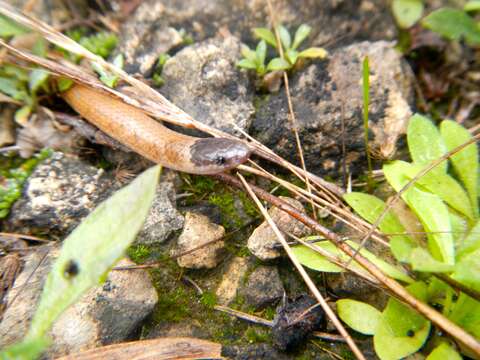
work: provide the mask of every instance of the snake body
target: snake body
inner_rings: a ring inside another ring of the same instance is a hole
[[[225,138],[197,138],[178,133],[167,128],[138,109],[112,97],[82,85],[76,84],[61,95],[69,105],[86,120],[91,123],[110,136],[146,158],[169,168],[193,174],[215,174],[234,168],[247,160],[251,152],[248,146],[239,141]]]

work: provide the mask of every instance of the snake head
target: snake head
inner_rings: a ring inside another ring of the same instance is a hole
[[[251,154],[251,149],[245,144],[243,142],[231,139],[221,138],[203,138],[195,141],[190,150],[190,157],[193,164],[203,169],[201,174],[215,174],[234,168],[247,160]]]

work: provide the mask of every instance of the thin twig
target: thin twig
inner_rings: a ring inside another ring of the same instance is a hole
[[[245,180],[242,175],[238,173],[238,175],[242,184],[250,196],[254,201],[275,234],[280,243],[284,246],[285,251],[305,282],[307,286],[320,304],[321,304],[322,308],[340,333],[345,339],[352,351],[359,360],[364,360],[365,358],[336,315],[330,307],[309,276],[291,249],[283,235],[278,228],[250,186]]]

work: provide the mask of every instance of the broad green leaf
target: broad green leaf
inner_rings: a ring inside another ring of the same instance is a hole
[[[24,34],[29,32],[29,30],[21,25],[3,15],[0,15],[0,37],[7,37]]]
[[[29,79],[29,88],[31,93],[34,94],[38,91],[39,88],[45,85],[48,79],[49,74],[46,70],[42,69],[35,69],[31,71]]]
[[[256,53],[255,51],[256,56],[256,60],[257,64],[261,65],[265,63],[266,54],[267,50],[267,46],[265,41],[263,40],[261,40],[258,44],[256,48]]]
[[[307,38],[311,31],[311,27],[305,24],[302,24],[297,30],[295,34],[293,43],[291,48],[293,49],[297,49],[303,41]]]
[[[344,200],[363,218],[370,223],[373,224],[383,212],[386,206],[382,200],[372,195],[357,192],[353,192],[344,195]],[[392,252],[398,261],[408,262],[411,250],[416,245],[413,239],[407,235],[393,235],[389,237]],[[379,229],[386,234],[399,234],[407,232],[404,227],[395,215],[389,210],[379,225]]]
[[[451,276],[455,280],[477,291],[480,291],[480,248],[475,251],[469,253],[461,257],[461,259],[457,262],[455,266],[455,270]]]
[[[313,270],[324,272],[335,273],[342,272],[342,268],[334,264],[321,255],[317,252],[303,245],[300,245],[291,247],[293,252],[301,264]],[[323,241],[321,242],[316,242],[315,245],[330,253],[334,256],[340,255],[339,252],[333,244],[327,241]]]
[[[454,242],[452,234],[449,213],[447,208],[439,196],[420,189],[415,184],[402,194],[402,198],[421,221],[427,234],[429,249],[433,257],[450,265],[454,265]],[[411,173],[411,164],[400,161],[395,161],[383,166],[384,173],[387,180],[394,189],[398,192],[408,183]]]
[[[300,52],[298,56],[304,58],[316,58],[323,59],[327,57],[328,56],[328,52],[323,48],[319,47],[312,47]]]
[[[99,283],[110,269],[123,255],[126,248],[133,242],[147,215],[154,196],[160,170],[159,165],[149,169],[136,178],[132,183],[117,192],[101,204],[64,240],[60,255],[55,261],[45,283],[40,301],[30,327],[27,338],[32,339],[43,336],[49,329],[57,317],[86,291]]]
[[[293,49],[289,49],[285,52],[285,56],[288,62],[292,65],[294,65],[295,64],[297,60],[299,55],[298,51],[297,51]]]
[[[418,114],[415,114],[410,118],[407,133],[407,140],[411,158],[413,159],[414,164],[424,166],[429,165],[432,161],[438,159],[448,151],[438,129],[429,119]],[[435,173],[440,172],[445,172],[447,169],[447,161],[444,161],[430,171]]]
[[[469,1],[465,4],[463,9],[468,12],[471,11],[476,11],[480,10],[480,0],[471,0],[473,1]]]
[[[339,267],[329,263],[328,260],[318,253],[301,245],[293,247],[295,253],[299,253],[299,261],[305,266],[317,271],[332,272],[340,272],[344,270]],[[413,281],[408,275],[398,268],[384,261],[365,249],[360,250],[360,254],[372,262],[388,275],[398,280],[410,283]],[[350,260],[350,258],[328,241],[320,241],[315,243],[315,245],[330,253],[333,256],[346,263]],[[352,262],[351,266],[361,272],[366,272],[363,268],[355,262]],[[358,249],[358,244],[351,241],[347,241],[348,244],[355,249]]]
[[[4,77],[0,77],[0,92],[1,92],[11,97],[16,100],[20,100],[21,101],[25,99],[28,95],[24,86],[21,82],[16,79],[8,78]]]
[[[374,345],[376,353],[382,360],[399,359],[415,352],[421,348],[429,335],[430,327],[430,322],[410,308],[405,305],[394,298],[390,298],[386,307],[382,314],[374,336]],[[427,294],[427,288],[425,284],[418,282],[408,286],[407,290],[419,300],[425,301]]]
[[[464,245],[464,240],[467,234],[468,234],[469,224],[466,217],[462,216],[450,209],[449,210],[449,214],[452,232],[452,236],[454,240],[455,248],[456,258],[458,258],[458,250],[463,243]]]
[[[247,46],[243,44],[241,46],[241,53],[244,58],[251,61],[251,62],[255,63],[257,58],[256,57],[256,52],[251,49]]]
[[[448,343],[444,342],[438,346],[427,356],[426,360],[462,360],[462,358]]]
[[[58,77],[57,84],[58,90],[61,92],[68,90],[74,83],[71,79],[60,77],[59,79]]]
[[[273,47],[277,49],[277,46],[275,36],[272,31],[266,28],[254,28],[253,30],[254,34],[256,37],[264,40]]]
[[[473,252],[480,249],[480,219],[471,229],[465,238],[460,243],[458,254],[459,259],[466,254]]]
[[[463,37],[470,45],[474,45],[480,43],[480,30],[475,20],[462,10],[444,7],[434,11],[422,20],[422,25],[427,28],[451,40],[459,40]]]
[[[479,213],[478,204],[478,181],[479,161],[477,144],[473,143],[452,156],[450,160],[456,173],[464,185],[468,193],[473,209],[475,215],[477,218]],[[472,139],[472,135],[465,128],[453,121],[449,120],[444,120],[440,126],[440,131],[448,150],[450,151],[459,146]]]
[[[273,59],[272,59],[267,66],[267,71],[286,70],[290,68],[291,67],[290,63],[289,63],[284,59],[278,57]]]
[[[452,310],[447,314],[446,314],[448,318],[463,328],[477,338],[480,338],[480,302],[479,302],[461,292],[457,299],[455,294],[456,301],[454,301],[450,308]]]
[[[356,331],[366,335],[374,335],[382,313],[374,307],[366,303],[349,299],[341,299],[336,302],[338,315],[343,322]]]
[[[255,70],[257,68],[257,64],[254,62],[248,59],[241,59],[241,60],[237,62],[237,66],[242,68]]]
[[[5,348],[0,351],[0,360],[34,360],[39,359],[43,351],[49,346],[50,342],[48,339],[40,337],[35,339],[22,341],[22,342],[11,345]]]
[[[288,50],[291,46],[291,36],[289,32],[283,25],[279,25],[278,28],[278,30],[281,42],[285,50]]]
[[[423,0],[393,0],[392,5],[392,11],[396,21],[398,25],[402,28],[407,29],[414,25],[421,17],[423,12]]]
[[[454,270],[454,266],[441,262],[433,258],[429,252],[423,248],[417,247],[412,251],[410,259],[411,266],[413,271],[428,272],[450,272]]]

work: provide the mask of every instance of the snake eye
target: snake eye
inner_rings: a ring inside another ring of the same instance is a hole
[[[224,165],[226,162],[226,158],[223,156],[218,156],[216,159],[216,163],[219,165]]]

